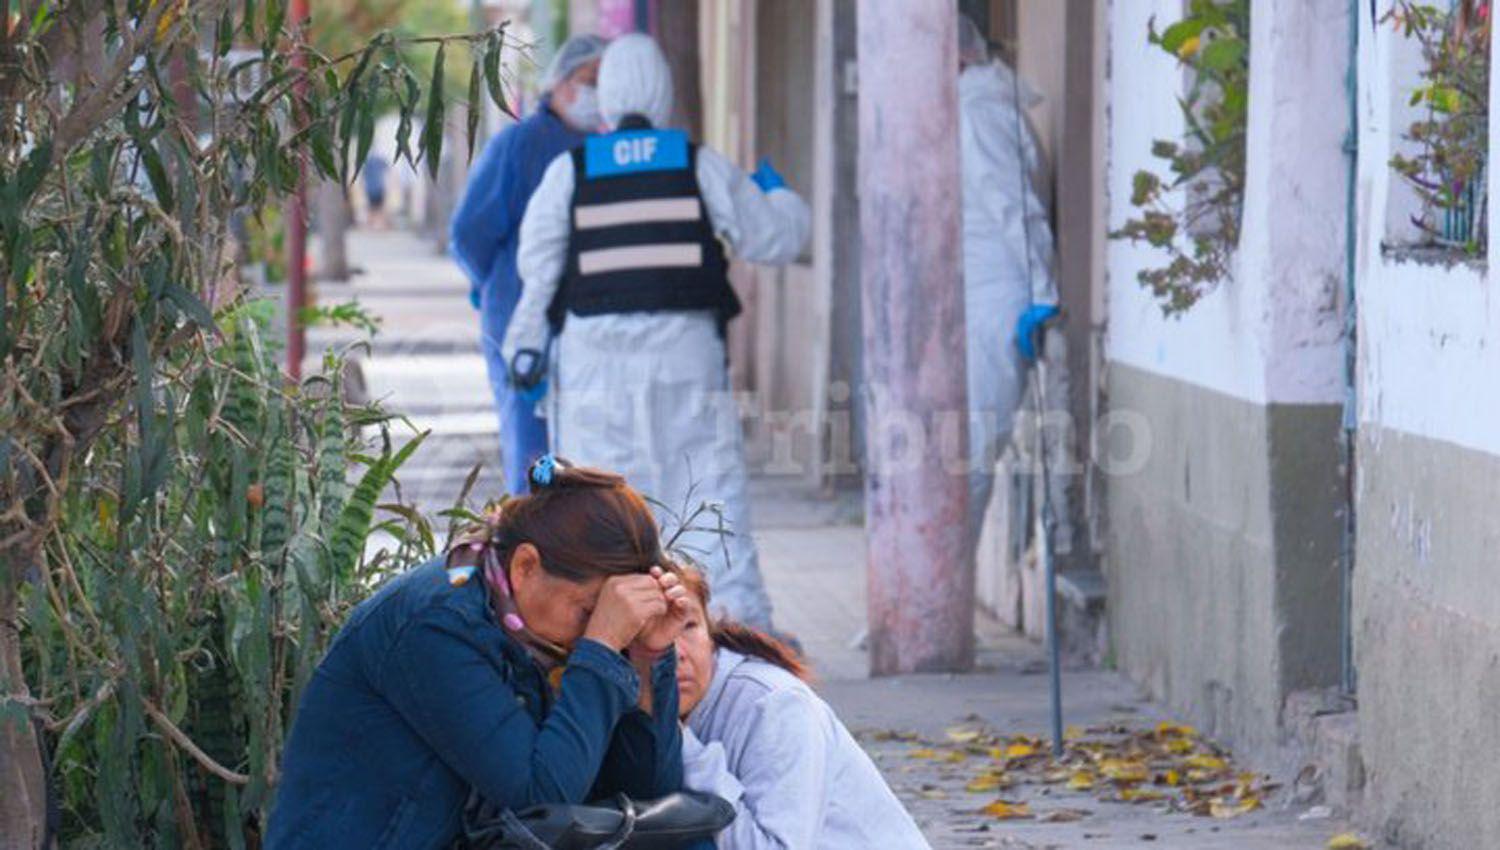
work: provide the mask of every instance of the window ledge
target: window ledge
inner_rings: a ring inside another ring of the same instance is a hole
[[[1481,274],[1487,272],[1487,257],[1471,255],[1457,248],[1431,245],[1412,245],[1383,243],[1381,247],[1382,258],[1389,264],[1398,265],[1408,264],[1451,269],[1458,267],[1465,267]]]

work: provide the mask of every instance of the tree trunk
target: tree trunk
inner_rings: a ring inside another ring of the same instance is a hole
[[[42,847],[46,828],[46,779],[39,741],[28,715],[17,715],[13,704],[0,712],[0,850],[35,850]],[[0,695],[25,704],[30,694],[22,669],[16,581],[19,565],[29,561],[19,558],[8,564],[0,563]]]
[[[698,0],[663,0],[658,7],[657,38],[671,69],[676,96],[673,120],[675,125],[687,131],[695,141],[702,141],[702,109],[700,77],[699,26],[700,17]]]
[[[965,319],[961,278],[956,23],[954,0],[859,0],[857,36],[862,309],[868,413],[866,503],[871,670],[875,675],[962,670],[972,667],[974,651],[974,575],[968,538],[967,415]]]
[[[344,188],[337,180],[325,180],[319,182],[316,192],[317,223],[320,240],[320,279],[330,281],[347,281],[350,276],[346,237],[349,224],[348,206]]]

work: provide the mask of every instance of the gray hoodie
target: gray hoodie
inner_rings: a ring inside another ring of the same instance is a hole
[[[724,649],[716,650],[714,676],[706,696],[690,715],[683,736],[686,787],[719,795],[734,804],[737,819],[716,838],[718,850],[864,850],[877,847],[895,850],[928,850],[928,843],[875,766],[828,705],[803,682],[778,666]]]

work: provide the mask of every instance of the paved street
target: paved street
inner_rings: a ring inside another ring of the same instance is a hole
[[[1162,811],[1163,802],[1101,803],[1096,792],[1067,790],[1059,783],[1030,779],[1020,762],[963,743],[1044,735],[1047,727],[1046,676],[1039,648],[980,618],[981,670],[971,675],[868,679],[865,653],[853,643],[864,622],[864,547],[859,494],[815,497],[794,481],[762,479],[754,482],[758,541],[779,627],[799,636],[818,672],[820,691],[862,739],[937,848],[998,847],[1023,848],[1320,848],[1344,827],[1329,819],[1298,820],[1308,806],[1289,804],[1289,777],[1271,777],[1283,787],[1263,794],[1264,809],[1226,820]],[[350,284],[319,286],[323,301],[357,299],[385,320],[363,369],[367,391],[433,434],[403,475],[403,493],[431,512],[448,506],[474,462],[494,463],[497,443],[484,370],[477,347],[477,316],[467,303],[465,282],[455,267],[407,233],[351,233],[350,259],[366,270]],[[1118,674],[1090,670],[1065,676],[1066,722],[1082,729],[1149,730],[1167,718]],[[1002,821],[979,810],[998,798],[1029,805],[1032,818]],[[309,346],[314,354],[342,337],[322,332]],[[495,492],[498,485],[492,467],[481,476],[480,493]],[[977,777],[1001,772],[1011,777],[987,789]],[[1079,810],[1055,822],[1045,822],[1057,809]]]

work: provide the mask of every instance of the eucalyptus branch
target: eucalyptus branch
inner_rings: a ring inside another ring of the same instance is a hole
[[[186,753],[202,767],[210,773],[234,785],[247,785],[251,777],[226,768],[207,754],[154,704],[142,697],[142,708],[151,719],[177,747]]]

